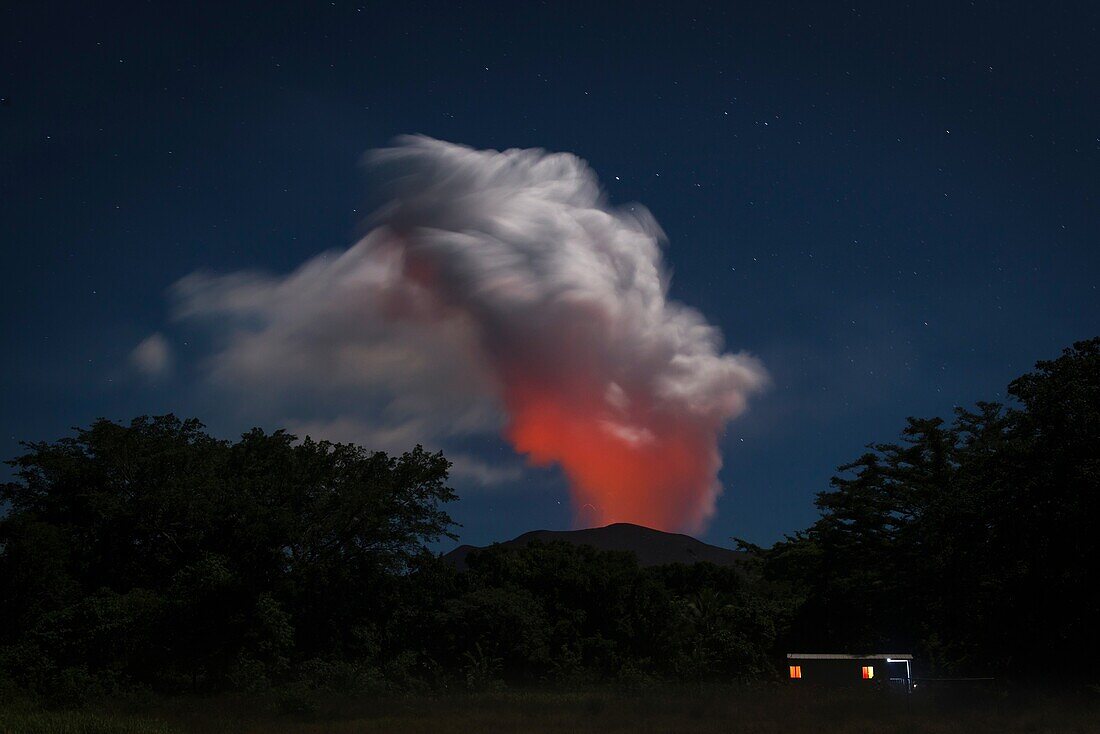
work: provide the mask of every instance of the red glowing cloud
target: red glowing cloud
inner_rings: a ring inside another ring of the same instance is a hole
[[[578,525],[627,521],[662,529],[699,531],[713,513],[721,461],[716,442],[726,422],[744,409],[746,397],[767,379],[759,363],[745,355],[721,354],[719,334],[696,311],[669,301],[660,248],[663,233],[640,205],[617,211],[608,208],[592,172],[577,157],[532,151],[484,152],[415,137],[377,157],[400,172],[394,201],[386,210],[374,235],[402,253],[404,275],[435,308],[429,319],[458,315],[475,326],[477,337],[472,348],[491,375],[506,416],[505,438],[535,466],[559,465],[569,479]]]
[[[670,422],[646,433],[632,432],[603,417],[601,406],[574,406],[562,403],[560,396],[550,393],[539,394],[516,390],[523,395],[509,400],[510,423],[506,436],[518,452],[523,452],[536,465],[560,464],[569,479],[579,525],[596,526],[617,522],[630,522],[659,529],[699,531],[711,514],[718,488],[714,477],[721,464],[712,435],[700,435],[695,427]]]
[[[176,286],[180,317],[200,316],[236,325],[212,363],[216,374],[275,384],[321,374],[332,384],[357,383],[391,391],[390,413],[420,416],[420,425],[450,422],[452,433],[484,430],[487,424],[470,419],[482,406],[499,415],[505,439],[534,466],[558,465],[568,478],[578,525],[626,521],[666,530],[700,531],[713,513],[721,461],[717,443],[726,423],[744,410],[748,397],[767,382],[762,365],[749,355],[723,353],[721,335],[695,310],[670,300],[661,249],[664,236],[653,217],[641,206],[610,208],[592,171],[576,156],[533,150],[481,151],[425,138],[407,138],[368,159],[393,196],[374,217],[372,231],[347,252],[317,257],[286,278],[192,275]]]

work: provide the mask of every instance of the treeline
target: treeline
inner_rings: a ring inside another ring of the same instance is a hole
[[[11,462],[18,478],[1,489],[7,512],[0,522],[0,679],[28,691],[68,698],[141,686],[164,691],[261,690],[276,686],[355,690],[482,688],[511,683],[730,679],[772,677],[776,655],[791,647],[825,651],[914,651],[938,671],[1011,675],[1068,675],[1089,663],[1079,651],[1100,649],[1096,521],[1100,443],[1100,339],[1080,343],[1010,385],[1013,407],[985,403],[958,412],[953,422],[911,419],[899,444],[874,444],[817,498],[822,516],[812,527],[768,549],[754,548],[742,570],[699,564],[640,569],[633,556],[556,543],[509,550],[498,546],[469,556],[469,571],[460,573],[426,548],[452,531],[446,458],[417,448],[401,456],[256,430],[233,442],[214,439],[195,421],[167,416],[135,419],[128,426],[103,420],[59,442],[26,444],[26,453]]]
[[[640,570],[633,556],[562,544],[536,545],[514,553],[497,548],[472,556],[464,574],[425,548],[454,526],[442,506],[455,496],[445,484],[449,465],[444,457],[418,448],[397,458],[359,448],[253,430],[234,443],[211,438],[197,421],[164,416],[119,424],[103,420],[58,442],[29,444],[27,453],[12,462],[20,479],[2,488],[10,509],[0,527],[0,675],[24,690],[69,699],[143,685],[164,691],[260,690],[285,684],[350,691],[494,686],[503,681],[620,681],[631,685],[666,677],[695,679],[713,672],[742,677],[766,674],[777,619],[737,572],[708,565]]]
[[[899,443],[871,444],[865,454],[845,466],[816,501],[822,516],[812,527],[760,554],[766,576],[794,601],[796,610],[783,642],[802,648],[862,650],[914,650],[934,672],[1064,680],[1098,680],[1092,656],[1100,645],[1100,338],[1078,343],[1007,386],[1014,405],[981,402],[973,409],[958,408],[950,425],[941,419],[909,419]]]

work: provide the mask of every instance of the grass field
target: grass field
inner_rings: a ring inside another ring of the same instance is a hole
[[[817,692],[765,687],[722,687],[693,690],[656,689],[632,693],[610,691],[513,691],[490,694],[355,699],[199,697],[129,699],[104,702],[78,710],[47,710],[22,701],[0,703],[0,732],[24,734],[180,734],[198,732],[245,734],[319,733],[470,734],[481,732],[517,732],[535,734],[618,732],[790,734],[795,732],[882,733],[933,732],[951,734],[1026,732],[1030,734],[1100,732],[1100,696],[982,694],[980,701],[969,695],[945,698],[856,696],[839,692]]]

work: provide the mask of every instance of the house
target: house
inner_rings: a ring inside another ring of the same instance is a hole
[[[888,685],[901,688],[908,692],[912,689],[911,655],[899,653],[868,654],[864,655],[809,653],[787,653],[787,679],[796,684],[870,686]]]

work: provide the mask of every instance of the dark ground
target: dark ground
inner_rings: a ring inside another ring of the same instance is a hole
[[[794,732],[935,732],[944,734],[996,732],[1073,733],[1100,732],[1100,695],[1094,691],[1069,694],[993,691],[968,691],[948,696],[857,695],[841,691],[793,690],[784,686],[726,686],[705,688],[651,689],[629,692],[606,689],[502,691],[498,693],[349,698],[329,698],[309,693],[290,693],[252,698],[226,697],[135,698],[97,703],[78,710],[49,710],[28,703],[10,702],[0,705],[0,731],[24,734],[73,734],[221,732],[264,733],[299,732],[465,734],[473,732],[519,732],[541,734],[564,732],[648,732],[790,734]]]

